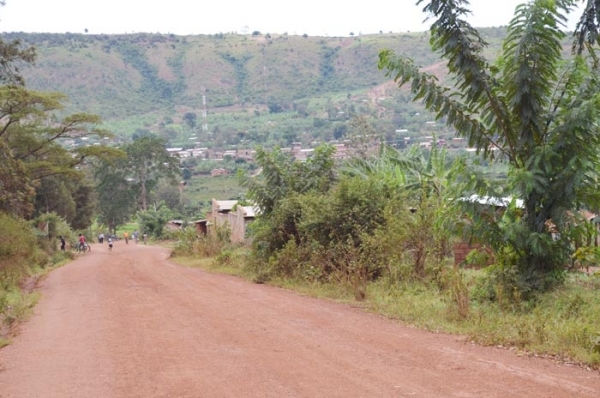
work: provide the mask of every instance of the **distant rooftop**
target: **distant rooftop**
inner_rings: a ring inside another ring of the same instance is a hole
[[[474,194],[468,197],[458,199],[461,201],[474,203],[478,203],[484,205],[499,207],[508,207],[514,198],[510,197],[498,198],[499,197],[482,196]],[[520,199],[516,199],[516,206],[519,208],[524,208],[524,202]]]
[[[215,200],[215,202],[217,206],[217,210],[220,211],[230,210],[236,205],[238,201],[236,200]]]

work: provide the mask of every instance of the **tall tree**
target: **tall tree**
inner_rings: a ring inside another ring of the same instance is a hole
[[[188,125],[190,129],[194,129],[196,126],[197,119],[197,115],[195,113],[191,112],[186,112],[183,117],[183,121]]]
[[[6,167],[0,175],[0,188],[6,192],[0,199],[0,210],[23,217],[29,217],[34,209],[34,204],[38,206],[37,213],[62,209],[59,214],[73,222],[78,211],[74,209],[68,210],[66,205],[74,200],[70,198],[81,187],[82,175],[81,167],[88,158],[112,156],[114,149],[102,146],[81,147],[71,150],[60,144],[63,139],[76,139],[88,136],[102,137],[108,135],[97,127],[100,121],[98,116],[86,114],[73,114],[62,119],[56,118],[55,113],[63,109],[64,95],[56,93],[40,93],[17,86],[1,86],[0,91],[0,156],[5,159]],[[80,219],[79,226],[90,222]],[[85,194],[78,199],[91,198]],[[51,198],[60,201],[50,203]],[[33,194],[37,188],[39,195]],[[58,195],[62,191],[64,195]]]
[[[21,161],[14,159],[8,146],[0,140],[0,177],[0,213],[10,214],[16,217],[24,218],[30,215],[33,210],[33,201],[31,200],[35,192],[35,187],[28,175],[27,169]]]
[[[35,200],[35,207],[34,216],[46,213],[53,212],[62,217],[74,230],[82,230],[87,228],[93,223],[94,209],[94,188],[85,174],[78,172],[61,174],[46,177],[41,179],[36,189]]]
[[[129,144],[125,149],[127,154],[128,168],[133,174],[135,181],[139,187],[139,195],[142,210],[148,210],[148,192],[150,188],[154,186],[160,177],[165,177],[175,179],[180,173],[178,160],[170,156],[166,150],[165,143],[163,139],[152,136],[143,137]]]
[[[566,36],[564,23],[574,4],[575,0],[534,0],[518,6],[509,25],[502,53],[494,66],[482,56],[487,42],[466,20],[468,0],[420,0],[416,4],[424,4],[424,11],[433,21],[430,31],[432,48],[447,60],[447,68],[455,83],[454,87],[441,86],[435,77],[421,71],[411,60],[387,50],[381,51],[379,65],[401,85],[409,83],[415,100],[422,100],[426,107],[451,126],[487,159],[503,156],[510,166],[509,180],[511,191],[523,200],[523,213],[517,213],[510,224],[497,223],[487,226],[494,231],[488,243],[495,248],[506,268],[518,271],[520,285],[525,289],[543,289],[563,265],[571,250],[564,237],[568,234],[552,235],[557,231],[568,231],[568,213],[583,206],[597,208],[600,202],[595,190],[600,139],[597,122],[600,99],[600,79],[594,63],[588,64],[582,56],[577,54],[568,62],[562,58],[562,41]]]
[[[116,229],[130,219],[136,209],[136,203],[135,192],[129,177],[129,173],[124,152],[122,158],[115,160],[98,162],[94,168],[94,174],[97,199],[96,209],[99,223],[108,227],[109,231],[116,233]]]
[[[582,14],[575,30],[573,45],[573,53],[582,54],[586,48],[590,53],[595,54],[594,45],[600,42],[600,0],[582,0],[582,3],[585,3]]]
[[[7,42],[0,38],[0,83],[10,85],[20,85],[22,86],[26,83],[20,73],[20,65],[34,64],[36,56],[35,47],[30,47],[24,48],[20,40],[15,40]],[[5,6],[5,0],[0,0],[0,7]]]
[[[20,73],[19,64],[32,64],[35,60],[36,55],[34,47],[22,48],[22,44],[18,39],[10,42],[6,42],[0,38],[0,82],[11,85],[23,85],[26,83]]]
[[[34,191],[34,185],[28,177],[27,171],[23,163],[19,160],[14,158],[10,145],[4,141],[0,140],[0,194],[0,211],[18,217],[27,217],[33,210],[33,203],[32,198]],[[33,47],[23,49],[20,41],[6,42],[0,38],[0,83],[16,85],[24,85],[24,80],[19,71],[20,64],[32,64],[35,60],[35,51]],[[1,112],[1,116],[6,119],[6,112]],[[1,0],[0,6],[5,6],[5,1]]]

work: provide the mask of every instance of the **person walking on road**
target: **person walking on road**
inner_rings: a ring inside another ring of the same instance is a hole
[[[129,237],[128,232],[124,232],[123,235],[124,239],[126,244],[128,244]]]

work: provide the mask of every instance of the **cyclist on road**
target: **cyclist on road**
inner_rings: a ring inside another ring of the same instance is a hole
[[[79,234],[79,239],[78,237],[79,245],[79,251],[84,252],[86,251],[86,244],[85,237],[82,235],[84,234]]]

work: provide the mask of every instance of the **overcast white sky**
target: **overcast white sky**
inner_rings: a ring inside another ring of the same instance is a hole
[[[317,36],[347,36],[351,32],[365,34],[383,32],[425,31],[429,25],[421,23],[425,16],[415,4],[416,0],[244,0],[20,0],[6,0],[6,6],[0,9],[0,32],[17,32],[84,33],[86,28],[90,34],[107,34],[141,32],[158,33],[172,33],[180,35],[238,32],[284,33]],[[469,22],[476,27],[485,27],[505,25],[510,21],[516,6],[526,0],[471,0],[472,15]],[[578,11],[569,24],[570,29],[574,28]]]

